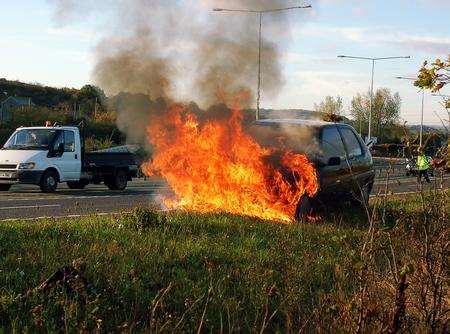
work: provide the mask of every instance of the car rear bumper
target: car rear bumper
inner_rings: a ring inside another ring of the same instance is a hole
[[[40,182],[42,177],[43,171],[34,171],[20,170],[18,171],[10,171],[6,172],[2,171],[0,175],[0,184],[19,184],[17,183],[25,184],[29,184],[38,185]]]

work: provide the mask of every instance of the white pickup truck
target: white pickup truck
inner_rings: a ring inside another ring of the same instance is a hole
[[[38,185],[43,192],[52,192],[56,191],[58,183],[66,182],[70,189],[82,189],[90,183],[98,184],[102,182],[111,190],[122,190],[126,188],[127,182],[137,175],[138,167],[133,153],[92,152],[88,153],[84,151],[84,139],[78,127],[59,126],[51,127],[23,127],[16,130],[0,150],[0,191],[8,191],[13,184],[29,184]]]

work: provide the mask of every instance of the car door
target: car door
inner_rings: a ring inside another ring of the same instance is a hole
[[[365,150],[360,140],[358,140],[357,134],[350,127],[346,126],[340,126],[339,129],[341,135],[345,146],[349,163],[351,168],[350,175],[350,190],[355,194],[360,194],[360,187],[364,186],[365,172],[367,169],[367,163],[365,155]]]
[[[63,159],[65,167],[65,171],[67,174],[67,180],[79,180],[81,172],[81,158],[77,152],[76,147],[75,134],[73,130],[64,130],[64,150]]]
[[[320,137],[320,150],[321,152],[318,158],[320,165],[320,180],[321,196],[326,197],[331,197],[340,193],[344,193],[348,191],[348,180],[350,172],[347,162],[345,148],[336,125],[323,127]],[[329,164],[331,158],[339,158],[339,164]]]
[[[57,166],[60,172],[60,181],[79,180],[80,176],[81,168],[81,163],[79,157],[77,156],[75,144],[75,135],[73,131],[69,130],[59,130],[57,134],[55,139],[52,144],[53,151],[58,153],[50,158],[49,157],[51,164]],[[64,148],[63,152],[58,152],[58,149],[61,144],[63,144]]]

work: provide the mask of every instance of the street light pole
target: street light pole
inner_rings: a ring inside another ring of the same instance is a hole
[[[261,87],[261,62],[262,42],[262,18],[263,14],[259,12],[259,41],[258,62],[258,74],[257,95],[257,108],[255,117],[257,121],[258,120],[260,119],[260,105],[261,91],[260,93]]]
[[[370,99],[370,107],[368,127],[368,137],[367,141],[368,143],[371,139],[371,129],[372,117],[373,101],[373,97],[374,79],[374,75],[375,61],[376,60],[372,59],[372,69],[371,80]]]
[[[424,111],[424,104],[425,94],[425,90],[426,89],[422,88],[422,95],[421,112],[421,117],[420,132],[419,147],[422,147],[423,137],[423,129]]]
[[[419,143],[419,147],[422,147],[423,139],[423,127],[424,109],[425,93],[425,89],[423,88],[420,90],[422,91],[421,104],[421,121],[420,126]],[[414,81],[418,80],[418,78],[400,77],[396,77],[397,79]]]
[[[215,8],[214,7],[213,11],[218,12],[235,12],[244,13],[259,14],[259,34],[258,57],[258,76],[257,81],[257,97],[256,120],[260,120],[260,110],[261,88],[261,65],[262,43],[262,24],[263,14],[268,13],[272,13],[285,11],[297,9],[301,9],[312,8],[311,4],[306,6],[297,6],[271,9],[267,10],[259,10],[237,9]]]
[[[370,90],[370,104],[368,128],[367,142],[370,141],[371,137],[371,129],[372,117],[373,101],[374,75],[375,65],[375,61],[382,60],[404,59],[408,59],[412,57],[408,56],[404,56],[386,57],[380,57],[376,58],[370,57],[359,57],[355,56],[339,55],[338,58],[346,58],[353,59],[366,60],[370,60],[372,63],[371,87]]]

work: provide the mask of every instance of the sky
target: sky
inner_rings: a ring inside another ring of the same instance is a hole
[[[295,1],[295,4],[312,4],[313,8],[301,14],[293,11],[288,14],[289,30],[282,26],[263,30],[263,36],[272,42],[279,42],[282,55],[283,71],[286,83],[276,98],[262,97],[261,104],[262,108],[292,108],[313,109],[315,103],[320,103],[327,95],[343,97],[346,114],[352,97],[369,89],[370,85],[371,65],[369,61],[337,58],[340,54],[367,57],[410,56],[412,59],[377,61],[375,68],[374,88],[386,87],[400,94],[402,101],[401,118],[411,124],[420,123],[421,93],[408,80],[396,80],[397,76],[415,77],[424,60],[449,57],[450,51],[450,25],[448,19],[450,0],[330,0]],[[101,35],[101,27],[96,20],[67,22],[63,26],[55,19],[54,8],[47,0],[0,0],[0,76],[9,79],[60,87],[79,87],[92,82],[91,74],[95,63],[94,49]],[[446,113],[440,105],[440,98],[431,96],[427,91],[425,98],[424,123],[430,125],[441,125],[440,117],[445,119]],[[205,11],[204,15],[216,15],[200,5]],[[444,94],[450,94],[450,88],[445,88]],[[208,7],[215,0],[207,0]]]

